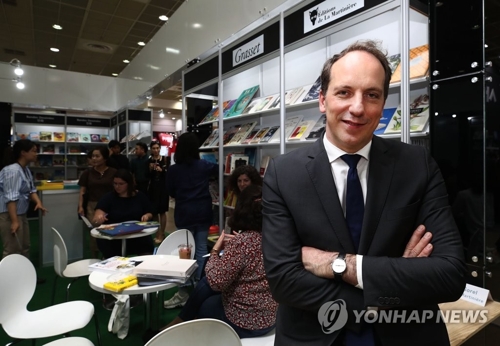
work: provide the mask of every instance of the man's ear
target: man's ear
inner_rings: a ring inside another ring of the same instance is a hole
[[[321,113],[326,113],[325,98],[324,94],[323,94],[322,90],[320,90],[319,95],[319,109]]]

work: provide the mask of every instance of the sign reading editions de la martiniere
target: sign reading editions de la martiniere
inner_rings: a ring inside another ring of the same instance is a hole
[[[364,0],[326,0],[310,8],[303,12],[304,22],[304,34],[330,23],[343,17],[350,13],[360,9],[364,7]]]

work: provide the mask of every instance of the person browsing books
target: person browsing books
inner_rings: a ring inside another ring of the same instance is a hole
[[[84,171],[81,175],[78,184],[80,187],[80,191],[78,209],[78,214],[85,215],[91,222],[94,218],[94,212],[98,201],[103,195],[113,190],[113,177],[116,172],[116,169],[107,166],[107,160],[109,157],[109,150],[103,146],[100,146],[92,150],[91,163],[92,167]],[[99,258],[99,253],[96,241],[94,237],[89,237],[91,256],[94,258]],[[86,209],[83,208],[86,201]]]
[[[327,115],[325,133],[314,143],[271,160],[264,178],[263,193],[263,249],[265,269],[273,296],[280,305],[276,325],[275,345],[381,345],[388,346],[411,345],[450,345],[444,321],[435,318],[439,312],[438,303],[458,300],[465,287],[465,266],[460,235],[454,222],[443,179],[437,165],[425,148],[374,136],[387,98],[391,73],[386,56],[374,41],[358,41],[326,61],[322,69],[319,110]],[[386,324],[382,314],[375,315],[374,323],[359,323],[354,313],[362,314],[368,308],[388,310],[398,316],[417,314],[421,323],[405,323],[408,319],[394,318]],[[345,317],[342,324],[332,323],[331,316],[337,311]],[[428,319],[421,317],[424,312],[433,314],[434,318]]]
[[[0,232],[3,245],[3,249],[2,258],[12,254],[21,254],[29,259],[30,241],[30,237],[29,224],[27,218],[27,213],[30,201],[35,203],[34,211],[40,210],[44,216],[47,210],[39,199],[32,175],[28,167],[29,164],[37,161],[37,155],[38,151],[35,143],[27,139],[23,139],[15,142],[11,152],[13,163],[3,168],[0,172]]]
[[[261,200],[262,187],[255,185],[250,185],[242,191],[229,224],[234,229],[242,230],[241,234],[233,235],[222,233],[211,252],[206,268],[206,276],[199,281],[180,313],[166,328],[179,323],[197,318],[214,318],[225,322],[231,326],[242,339],[264,335],[274,328],[276,313],[278,305],[272,298],[264,270],[261,246],[262,237],[261,232],[262,223]]]
[[[98,201],[94,215],[93,222],[97,225],[119,223],[129,221],[149,221],[152,217],[152,209],[151,204],[147,196],[140,191],[135,191],[133,178],[130,172],[124,169],[119,169],[115,174],[113,178],[113,183],[114,191],[107,193]],[[127,238],[126,243],[127,254],[135,254],[139,255],[146,254],[152,254],[153,250],[153,242],[150,236],[128,239]],[[106,259],[115,256],[121,256],[121,240],[115,240],[97,239],[97,244],[99,249],[103,254]]]

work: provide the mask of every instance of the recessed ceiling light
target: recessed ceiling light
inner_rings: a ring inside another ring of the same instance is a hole
[[[174,48],[166,47],[166,52],[175,54],[179,54],[180,52],[179,50]]]
[[[113,76],[117,77],[119,75],[116,73],[112,73],[112,77]]]
[[[63,29],[61,25],[57,24],[54,24],[52,27],[57,30],[62,30]]]
[[[172,116],[172,120],[175,120],[177,118],[173,117]]]
[[[193,28],[200,28],[203,26],[199,23],[195,23],[191,26],[193,26]]]
[[[168,19],[169,18],[165,15],[161,15],[160,17],[159,15],[159,19],[163,21],[167,21]]]
[[[145,46],[147,44],[145,42],[141,41],[137,43],[139,44],[137,45],[141,46]]]
[[[54,68],[58,67],[57,66],[53,64],[49,64],[49,67]]]
[[[53,52],[59,52],[59,50],[60,49],[56,48],[53,47],[49,49]]]
[[[129,62],[130,64],[130,61],[126,59],[124,60],[123,61],[123,62],[128,64]]]

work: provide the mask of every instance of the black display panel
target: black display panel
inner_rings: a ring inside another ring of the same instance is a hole
[[[128,110],[128,120],[131,121],[151,121],[151,111],[141,110],[135,110],[132,109]]]
[[[117,115],[118,119],[118,123],[122,123],[126,121],[126,112],[125,110],[121,112]]]
[[[119,117],[115,116],[111,118],[110,122],[110,126],[113,127],[117,125],[118,118]]]
[[[14,118],[15,123],[27,123],[34,124],[55,125],[65,125],[65,116],[54,115],[38,114],[15,113]]]
[[[189,90],[210,80],[218,78],[219,69],[218,60],[218,55],[202,64],[201,64],[194,69],[184,74],[184,90]]]
[[[70,126],[79,126],[98,127],[102,127],[109,128],[110,126],[110,119],[104,119],[85,117],[67,117],[67,125]]]

